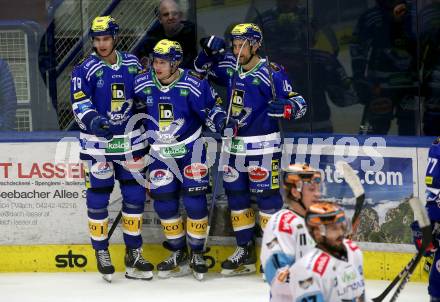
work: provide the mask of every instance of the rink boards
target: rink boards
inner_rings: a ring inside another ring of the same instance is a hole
[[[92,272],[96,271],[96,262],[93,250],[90,245],[44,245],[32,246],[27,245],[23,246],[0,246],[0,272]],[[388,280],[392,280],[409,261],[414,254],[408,253],[368,251],[364,251],[364,266],[365,276],[367,279]],[[211,272],[221,272],[220,263],[235,251],[233,246],[211,246],[211,251],[205,255],[207,263],[209,264]],[[156,265],[169,255],[160,244],[148,244],[143,247],[144,251],[143,256],[155,265]],[[117,271],[124,271],[124,266],[123,260],[125,252],[125,247],[121,244],[111,244],[110,251],[112,260]],[[427,281],[428,274],[423,270],[424,260],[416,269],[411,279],[413,281]]]
[[[9,139],[16,136],[0,136],[0,254],[0,272],[30,271],[94,271],[96,266],[92,249],[89,245],[82,164],[78,159],[79,146],[76,133],[70,137],[64,137],[65,133],[40,135],[33,133],[28,137]],[[363,218],[365,225],[360,225],[360,234],[365,257],[365,272],[368,279],[388,279],[394,277],[412,256],[415,250],[410,244],[409,225],[413,214],[408,212],[403,200],[411,194],[423,197],[427,152],[432,138],[412,139],[373,137],[312,136],[304,135],[289,138],[284,150],[282,165],[291,162],[310,162],[321,169],[326,182],[327,197],[335,198],[343,203],[349,216],[352,212],[352,193],[343,180],[335,174],[334,163],[338,160],[347,160],[358,173],[366,191],[367,200]],[[213,228],[216,238],[209,256],[213,265],[212,270],[219,271],[219,263],[233,252],[230,225],[221,220],[228,216],[225,199],[218,202],[215,224]],[[163,239],[160,223],[153,209],[152,202],[147,202],[145,209],[142,234],[146,245],[144,249],[145,256],[156,264],[167,255],[159,244]],[[122,269],[123,261],[122,235],[119,226],[112,239],[112,257],[118,269]],[[116,187],[112,194],[109,208],[110,224],[116,216],[121,206],[120,190]],[[414,280],[426,280],[426,273],[419,267],[413,277]]]

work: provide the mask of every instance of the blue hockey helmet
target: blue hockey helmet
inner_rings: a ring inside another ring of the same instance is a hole
[[[235,39],[248,40],[252,43],[261,43],[263,39],[262,31],[261,30],[256,24],[250,23],[243,23],[237,25],[232,29],[231,34],[233,40]]]
[[[182,60],[183,54],[182,48],[180,44],[178,42],[169,40],[167,39],[161,39],[155,46],[152,54],[153,58],[158,58],[163,59],[169,61],[173,63]]]
[[[114,37],[115,38],[119,30],[119,27],[115,20],[110,16],[97,16],[92,22],[92,23],[89,34],[91,38],[98,36],[103,36],[110,35]]]

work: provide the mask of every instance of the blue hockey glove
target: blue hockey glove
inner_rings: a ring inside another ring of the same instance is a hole
[[[113,137],[113,133],[109,130],[110,126],[109,122],[105,117],[98,115],[91,120],[90,125],[90,129],[93,134],[99,137],[103,137],[107,139],[107,140],[111,140]]]
[[[415,245],[417,250],[420,250],[422,242],[422,238],[423,238],[421,230],[417,221],[414,221],[410,226],[412,231],[413,241]],[[433,253],[434,253],[436,249],[435,248],[432,242],[431,242],[425,250],[424,255],[425,256],[429,256]]]
[[[280,118],[291,119],[292,115],[296,114],[295,113],[295,107],[293,101],[289,99],[285,99],[279,98],[278,100],[272,101],[269,102],[268,111],[268,116],[269,116],[273,118]]]
[[[223,53],[225,49],[226,45],[225,41],[221,38],[213,35],[212,36],[205,38],[200,39],[200,44],[202,48],[208,56],[214,56]]]
[[[264,272],[266,279],[267,284],[271,284],[274,278],[276,277],[278,269],[291,266],[295,261],[294,257],[290,255],[288,255],[281,251],[274,253],[267,261],[264,268]]]

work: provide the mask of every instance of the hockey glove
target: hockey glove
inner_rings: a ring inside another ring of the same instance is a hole
[[[223,53],[225,49],[226,45],[225,41],[221,38],[213,35],[212,36],[205,38],[200,39],[200,44],[202,48],[208,56],[214,56]]]
[[[274,101],[270,101],[269,103],[268,112],[268,116],[272,117],[273,118],[280,118],[291,119],[291,117],[295,115],[295,107],[293,101],[289,99],[281,99],[281,98]]]
[[[421,230],[417,221],[414,221],[410,226],[412,231],[413,241],[415,245],[417,250],[420,250],[422,242],[422,238],[423,238]],[[436,251],[436,250],[432,242],[431,242],[425,250],[424,255],[425,257],[429,256]]]
[[[90,125],[90,129],[93,134],[99,137],[103,137],[107,139],[107,140],[111,140],[113,138],[113,134],[110,130],[110,125],[108,120],[104,117],[100,115],[98,115],[91,120]]]

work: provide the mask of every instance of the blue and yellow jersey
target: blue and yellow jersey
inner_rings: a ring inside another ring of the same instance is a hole
[[[146,104],[146,112],[148,116],[146,124],[149,133],[148,137],[149,143],[153,145],[168,144],[173,144],[179,142],[190,143],[199,137],[210,111],[216,105],[216,94],[207,81],[197,73],[193,71],[182,69],[178,69],[179,77],[173,82],[166,86],[162,85],[157,78],[152,68],[151,70],[145,73],[138,75],[135,80],[135,95]]]
[[[240,121],[240,127],[238,131],[238,136],[259,136],[271,134],[279,132],[278,123],[267,115],[268,111],[268,102],[274,99],[272,92],[269,71],[271,67],[271,71],[275,88],[276,98],[287,98],[293,100],[295,107],[295,114],[292,118],[297,119],[303,116],[308,108],[303,98],[297,98],[298,94],[293,92],[291,82],[288,77],[283,68],[274,63],[270,63],[270,67],[265,59],[261,59],[259,63],[252,69],[245,72],[239,68],[239,72],[235,72],[236,64],[236,60],[232,53],[226,53],[219,61],[214,63],[209,71],[209,74],[213,81],[228,88],[228,95],[227,102],[232,101],[231,110],[231,116]],[[205,70],[198,64],[200,53],[195,65],[198,71],[202,72]]]
[[[133,127],[127,127],[128,122],[135,112],[134,103],[134,78],[141,71],[141,66],[135,56],[127,53],[117,52],[117,64],[109,65],[94,54],[91,55],[80,64],[73,69],[71,81],[71,101],[75,118],[81,130],[80,139],[82,148],[81,153],[81,158],[86,159],[87,155],[92,156],[104,155],[112,159],[121,158],[129,153],[135,154],[144,152],[145,144],[145,129],[138,123]],[[96,136],[89,129],[91,120],[98,115],[106,117],[110,124],[110,129],[115,136],[110,142]]]

